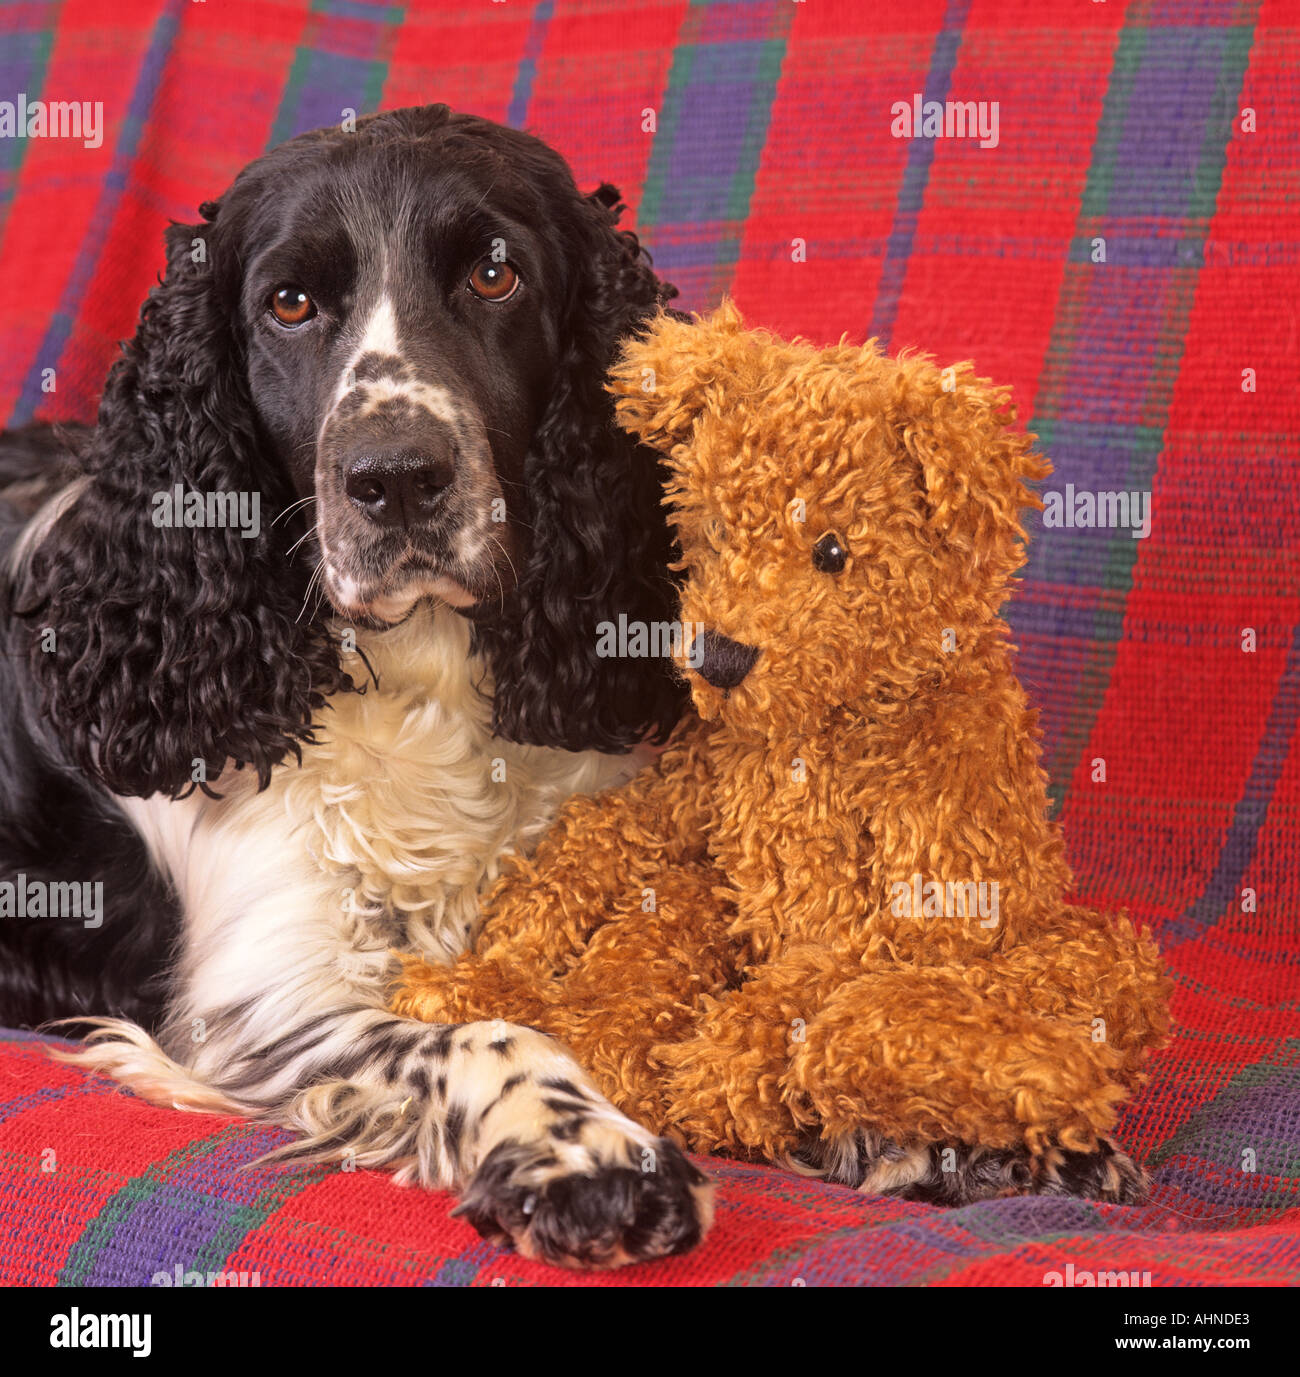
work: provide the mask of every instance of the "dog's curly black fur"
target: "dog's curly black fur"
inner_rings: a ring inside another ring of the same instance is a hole
[[[677,292],[657,281],[633,233],[612,229],[621,208],[617,189],[603,183],[567,232],[571,255],[585,270],[574,291],[582,305],[573,315],[551,405],[539,426],[524,485],[535,539],[521,582],[508,600],[506,615],[477,628],[496,672],[495,721],[499,732],[513,739],[572,749],[625,749],[651,730],[663,741],[685,703],[683,686],[667,675],[647,677],[632,659],[594,659],[589,635],[593,610],[638,609],[647,622],[671,617],[676,596],[661,574],[670,557],[671,543],[661,512],[663,468],[643,450],[635,465],[581,461],[608,448],[614,413],[603,382],[617,342]]]

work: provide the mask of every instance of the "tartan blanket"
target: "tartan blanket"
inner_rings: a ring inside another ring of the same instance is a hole
[[[1300,263],[1300,28],[1291,0],[1042,0],[919,0],[897,7],[838,0],[549,0],[400,6],[359,0],[290,0],[251,8],[175,0],[6,4],[0,101],[77,100],[103,111],[96,137],[7,138],[0,105],[0,419],[89,418],[107,366],[161,264],[160,228],[225,186],[244,162],[288,135],[365,110],[436,100],[535,130],[569,157],[582,184],[619,183],[660,269],[700,311],[731,291],[750,321],[824,342],[846,335],[926,350],[1008,383],[1054,465],[1063,519],[1042,524],[1012,617],[1024,682],[1042,709],[1047,761],[1083,903],[1129,910],[1156,930],[1176,980],[1176,1034],[1121,1123],[1121,1136],[1155,1176],[1152,1202],[1132,1209],[1045,1198],[1005,1200],[944,1212],[718,1161],[719,1223],[691,1257],[596,1278],[596,1284],[1078,1284],[1081,1273],[1124,1273],[1151,1284],[1294,1283],[1300,1274],[1300,526],[1300,345],[1293,288]],[[396,1188],[376,1172],[242,1167],[285,1135],[230,1120],[158,1110],[48,1060],[39,1040],[18,1032],[0,1040],[0,1280],[11,1283],[147,1284],[157,1272],[242,1272],[264,1284],[590,1284],[497,1251],[450,1216],[450,1197]],[[1079,494],[1151,494],[1149,531],[1089,525]],[[945,119],[945,101],[971,111],[981,138]]]

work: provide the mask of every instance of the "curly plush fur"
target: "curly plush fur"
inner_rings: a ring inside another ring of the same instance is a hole
[[[1142,1173],[1108,1141],[1118,1107],[1167,1030],[1166,980],[1152,940],[1129,921],[1064,902],[1071,880],[1058,827],[1049,821],[1035,715],[1015,677],[1001,606],[1025,557],[1020,512],[1034,501],[1024,483],[1048,473],[1001,392],[974,378],[968,365],[942,371],[923,356],[888,360],[872,344],[817,349],[746,330],[732,306],[694,328],[664,317],[627,349],[612,378],[622,425],[670,454],[671,494],[686,574],[681,620],[698,631],[682,659],[696,708],[653,769],[603,796],[571,800],[542,846],[494,889],[477,953],[447,971],[409,960],[396,1008],[424,1018],[508,1015],[565,1039],[617,1105],[699,1149],[777,1160],[859,1186],[950,1202],[1018,1191],[1066,1191],[1127,1200],[1141,1191]]]

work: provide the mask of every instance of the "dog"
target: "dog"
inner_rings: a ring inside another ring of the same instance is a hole
[[[709,1226],[710,1185],[679,1151],[614,1110],[558,1042],[505,1022],[433,1027],[386,1012],[395,949],[447,962],[471,941],[479,896],[510,851],[527,852],[567,797],[625,779],[679,716],[683,696],[669,662],[598,657],[596,625],[615,614],[662,621],[675,603],[658,459],[614,428],[602,380],[620,339],[674,295],[619,219],[615,188],[581,196],[563,159],[535,137],[432,105],[295,137],[249,165],[198,221],[166,230],[167,269],[107,381],[97,424],[59,441],[45,429],[14,433],[0,447],[0,535],[8,581],[0,694],[18,706],[0,729],[0,870],[26,917],[0,920],[0,1019],[19,1025],[75,1016],[90,1031],[64,1059],[109,1074],[154,1103],[256,1117],[303,1133],[277,1156],[392,1167],[400,1180],[464,1191],[459,1209],[482,1234],[559,1265],[606,1266],[687,1250]],[[80,917],[54,909],[83,895]]]

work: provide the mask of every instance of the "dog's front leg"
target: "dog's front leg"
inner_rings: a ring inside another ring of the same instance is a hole
[[[552,1264],[579,1267],[609,1267],[684,1252],[700,1240],[711,1222],[711,1185],[677,1149],[615,1110],[562,1045],[543,1033],[499,1021],[443,1026],[406,1020],[375,1009],[341,1008],[311,1013],[278,1036],[229,1057],[227,1070],[202,1077],[173,1059],[136,1026],[104,1019],[83,1049],[62,1058],[114,1076],[149,1099],[182,1107],[239,1113],[301,1131],[304,1136],[271,1153],[267,1161],[341,1161],[396,1170],[398,1182],[464,1191],[458,1212],[486,1238]]]
[[[625,1117],[603,1098],[566,1048],[542,1032],[501,1021],[435,1026],[368,1011],[346,1034],[353,1048],[315,1074],[340,1073],[294,1095],[283,1118],[306,1135],[274,1155],[295,1160],[353,1159],[358,1165],[396,1168],[399,1181],[463,1190],[458,1212],[486,1238],[552,1264],[579,1267],[609,1267],[684,1252],[700,1240],[711,1221],[711,1186],[677,1148]]]

